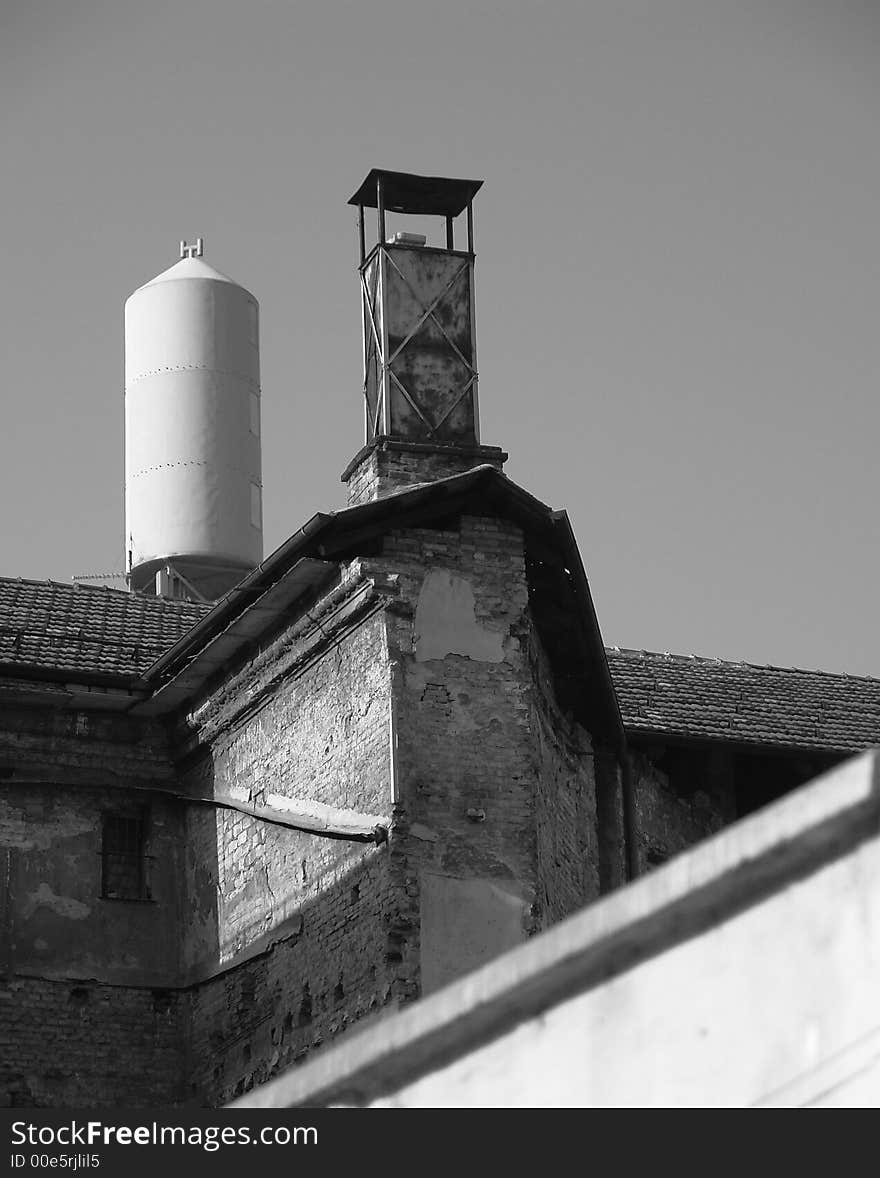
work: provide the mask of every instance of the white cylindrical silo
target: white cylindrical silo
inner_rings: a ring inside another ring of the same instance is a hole
[[[188,256],[133,293],[125,304],[125,463],[126,567],[132,589],[154,593],[158,575],[169,567],[178,585],[187,583],[209,601],[222,595],[262,560],[260,413],[258,303],[250,293],[196,257]]]

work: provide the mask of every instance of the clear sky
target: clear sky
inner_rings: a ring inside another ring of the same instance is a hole
[[[0,574],[54,579],[123,569],[123,302],[131,291],[176,261],[179,238],[205,237],[207,261],[251,290],[261,302],[264,500],[267,554],[316,511],[343,505],[339,473],[363,441],[356,220],[346,202],[371,166],[485,180],[474,206],[482,440],[509,449],[508,475],[549,504],[570,511],[607,644],[880,675],[877,476],[880,277],[880,5],[870,0],[621,0],[528,3],[302,0],[6,0],[0,7],[0,398]]]

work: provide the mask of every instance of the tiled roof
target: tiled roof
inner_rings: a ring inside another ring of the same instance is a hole
[[[880,743],[880,680],[836,674],[720,661],[711,659],[611,648],[606,652],[625,728],[630,732],[644,732],[751,744],[852,751]]]
[[[69,673],[139,675],[203,616],[208,607],[193,603],[143,596],[118,589],[18,579],[0,578],[0,664],[59,670]]]
[[[666,654],[610,648],[607,657],[625,728],[629,731],[749,744],[850,751],[880,743],[880,680]],[[0,578],[0,664],[81,674],[140,675],[205,615],[209,606],[144,596],[113,588]]]

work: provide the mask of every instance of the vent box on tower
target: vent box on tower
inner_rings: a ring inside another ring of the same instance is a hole
[[[262,560],[260,411],[258,303],[248,292],[201,259],[201,241],[195,251],[182,244],[180,261],[132,294],[125,304],[125,461],[126,570],[130,589],[213,601],[224,594]]]
[[[382,437],[416,442],[479,445],[473,279],[474,271],[472,200],[483,181],[430,177],[373,169],[349,202],[359,208],[360,260],[364,339],[364,383],[367,443]],[[387,212],[444,218],[446,246],[427,245],[422,235],[400,232],[386,238]],[[367,254],[364,229],[364,207],[378,210],[378,241]],[[467,250],[455,249],[454,220],[467,211]]]

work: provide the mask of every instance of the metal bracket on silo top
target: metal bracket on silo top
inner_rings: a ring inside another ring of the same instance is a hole
[[[364,387],[367,443],[378,437],[471,446],[479,444],[474,296],[474,241],[472,201],[483,181],[426,176],[372,169],[348,203],[358,207],[361,288],[363,309]],[[445,246],[430,245],[422,235],[400,233],[387,237],[386,213],[444,218]],[[366,251],[364,208],[377,209],[377,243]],[[467,215],[467,250],[455,250],[454,220],[465,211]]]
[[[180,240],[180,259],[191,258],[201,258],[203,255],[204,239],[200,237],[196,239],[195,245],[190,246],[185,240]]]

